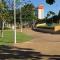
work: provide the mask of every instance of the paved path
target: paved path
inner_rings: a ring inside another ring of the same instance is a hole
[[[36,32],[31,30],[32,29],[24,30],[24,33],[28,34],[27,34],[32,36],[32,40],[31,41],[28,41],[23,43],[16,44],[16,46],[21,48],[29,48],[29,49],[33,49],[34,51],[39,52],[44,56],[43,59],[40,60],[58,60],[59,59],[60,60],[60,34],[49,34],[49,33],[41,33],[41,32]],[[46,57],[48,57],[47,59]],[[37,60],[39,60],[37,59]],[[49,58],[49,59],[48,59]]]
[[[56,54],[60,55],[60,34],[52,34],[46,33],[36,32],[29,29],[29,30],[26,31],[25,29],[24,32],[25,33],[32,36],[32,40],[30,41],[19,44],[17,44],[17,46],[22,47],[26,48],[24,47],[28,48],[32,48],[35,49],[35,50],[40,52],[44,54],[53,54],[51,55],[55,54],[56,56]]]

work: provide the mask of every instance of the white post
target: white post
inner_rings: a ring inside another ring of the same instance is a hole
[[[16,45],[16,0],[14,0],[14,42]]]
[[[21,29],[21,33],[22,31],[22,21],[21,10],[21,3],[20,5],[20,19]],[[20,4],[21,2],[21,0],[20,0]]]

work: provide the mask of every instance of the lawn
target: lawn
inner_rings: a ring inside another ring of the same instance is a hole
[[[8,30],[6,31],[5,29],[4,33],[4,37],[2,39],[0,36],[0,45],[3,44],[13,44],[14,42],[14,32],[10,30]],[[32,39],[32,37],[20,32],[17,32],[17,43],[28,41]],[[1,37],[1,32],[0,35]]]

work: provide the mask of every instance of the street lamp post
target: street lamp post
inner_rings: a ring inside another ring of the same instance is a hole
[[[14,0],[14,42],[16,45],[16,0]]]

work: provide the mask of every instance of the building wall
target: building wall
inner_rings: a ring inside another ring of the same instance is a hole
[[[43,5],[39,5],[38,8],[38,19],[43,19],[44,17],[44,6]]]

